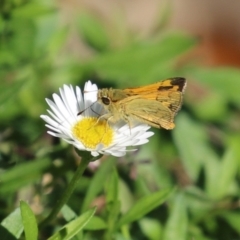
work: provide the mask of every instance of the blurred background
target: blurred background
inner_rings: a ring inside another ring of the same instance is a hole
[[[0,5],[0,190],[0,221],[6,219],[19,205],[20,198],[28,202],[39,220],[47,214],[73,174],[79,162],[78,158],[74,155],[72,147],[46,134],[47,130],[39,116],[46,113],[47,105],[44,98],[50,98],[64,83],[82,86],[89,79],[100,87],[122,88],[139,86],[152,83],[171,77],[186,77],[188,84],[184,98],[183,108],[176,117],[176,128],[172,131],[153,129],[155,133],[148,144],[141,146],[137,152],[118,159],[102,159],[103,165],[107,161],[111,161],[117,170],[119,178],[119,196],[122,214],[132,207],[139,198],[168,187],[177,187],[166,203],[128,226],[129,238],[117,229],[112,239],[133,239],[168,240],[194,239],[211,240],[240,239],[239,180],[240,148],[240,26],[240,1],[208,0],[197,1],[185,0],[180,1],[154,0],[111,1],[107,0],[94,1],[80,0],[59,1],[43,0],[1,0]],[[84,202],[84,199],[98,172],[97,167],[88,169],[68,205],[78,214]],[[98,215],[102,220],[106,220],[105,178],[87,206],[98,205]],[[39,239],[46,239],[63,223],[60,217],[45,230],[39,233]],[[96,232],[89,230],[84,234],[75,239],[105,239],[97,237]],[[102,228],[97,233],[106,231]]]

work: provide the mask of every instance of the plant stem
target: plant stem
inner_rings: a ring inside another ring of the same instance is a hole
[[[93,157],[92,156],[91,158],[89,154],[82,154],[86,156],[83,156],[79,165],[73,177],[68,186],[65,190],[63,194],[60,198],[56,203],[52,210],[46,219],[45,219],[40,223],[40,227],[42,227],[53,220],[57,215],[63,206],[65,204],[66,204],[74,190],[78,182],[89,163],[91,161],[93,161]]]

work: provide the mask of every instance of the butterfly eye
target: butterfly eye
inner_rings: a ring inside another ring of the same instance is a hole
[[[102,100],[103,104],[108,105],[110,104],[110,99],[107,97],[102,97]]]

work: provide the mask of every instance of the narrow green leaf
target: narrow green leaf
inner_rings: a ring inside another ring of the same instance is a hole
[[[215,160],[213,154],[212,157],[210,151],[208,155],[206,155],[206,157],[204,167],[205,174],[206,176],[205,187],[205,191],[208,197],[213,198],[215,198],[216,185],[216,181],[219,177],[220,160],[217,159],[217,157],[215,157]],[[207,147],[210,149],[210,146]],[[207,154],[207,151],[206,152]]]
[[[1,222],[1,226],[0,231],[1,240],[7,240],[18,239],[22,233],[23,231],[23,227],[21,215],[20,210],[21,209],[17,208]]]
[[[206,91],[203,95],[199,97],[198,101],[193,101],[189,103],[189,107],[190,106],[192,111],[196,117],[202,120],[207,121],[214,121],[223,122],[225,119],[227,115],[227,105],[228,103],[226,98],[223,98],[222,94],[221,94],[214,89],[210,91],[207,89],[207,85],[206,87]]]
[[[115,168],[114,168],[109,175],[108,181],[106,183],[107,187],[106,185],[106,198],[107,202],[115,202],[118,198],[118,190],[119,180],[117,172]]]
[[[117,51],[113,52],[108,52],[104,54],[99,55],[94,59],[83,65],[87,68],[94,69],[101,76],[107,79],[124,79],[127,81],[125,82],[120,81],[126,86],[127,83],[128,87],[131,83],[130,79],[135,79],[135,83],[140,85],[146,83],[150,80],[159,80],[159,77],[166,77],[166,72],[168,69],[172,69],[173,64],[181,54],[186,52],[186,50],[190,49],[195,43],[195,39],[179,34],[169,34],[161,37],[161,39],[155,42],[143,42],[129,46],[124,49]],[[165,70],[165,74],[163,75],[163,70]]]
[[[155,25],[156,23],[156,28],[160,35],[163,32],[159,29],[166,29],[171,19],[173,10],[172,3],[168,1],[166,1],[162,3],[161,6],[159,13],[157,14],[158,16],[158,20],[157,18]]]
[[[225,212],[221,214],[221,217],[227,221],[230,226],[231,224],[231,227],[237,231],[240,236],[240,216],[239,212]]]
[[[52,34],[50,41],[49,39],[48,48],[49,54],[55,56],[63,46],[66,41],[67,37],[68,37],[69,29],[68,27],[63,27],[54,32],[53,36]]]
[[[21,187],[27,184],[29,184],[39,178],[42,174],[42,172],[50,166],[51,166],[51,162],[50,159],[39,159],[31,162],[28,162],[17,165],[13,168],[8,170],[0,176],[0,193],[12,192],[17,190]]]
[[[115,230],[117,227],[117,220],[119,215],[120,209],[121,204],[120,201],[116,200],[115,202],[110,203],[109,202],[107,207],[108,209],[108,214],[107,227],[107,231],[105,233],[105,239],[111,239],[111,237],[115,231]]]
[[[100,23],[99,19],[97,19],[92,15],[85,13],[81,13],[78,20],[79,29],[81,34],[81,37],[92,47],[97,50],[101,51],[106,50],[109,44],[109,42],[108,37],[104,28],[104,25]]]
[[[93,216],[96,210],[96,208],[94,208],[84,213],[80,216],[69,223],[67,224],[56,233],[47,240],[66,240],[70,239],[75,236],[78,232],[82,230],[83,228],[89,221]]]
[[[184,196],[183,195],[179,195],[174,199],[174,204],[165,228],[163,240],[186,240],[187,238],[187,229],[188,221],[186,209]]]
[[[225,98],[229,99],[234,102],[239,106],[240,101],[240,97],[239,90],[240,84],[239,79],[240,73],[239,69],[235,68],[226,68],[228,67],[222,68],[224,67],[218,68],[202,68],[196,67],[188,70],[188,75],[190,71],[192,78],[197,79],[208,86],[216,91],[216,90],[223,96],[225,96]]]
[[[25,236],[26,240],[33,240],[37,239],[38,233],[38,229],[36,219],[34,214],[29,206],[26,202],[22,201],[20,201],[20,206],[22,219],[24,228]]]
[[[121,205],[118,199],[118,197],[119,191],[118,193],[119,180],[117,172],[115,168],[114,168],[112,172],[109,175],[109,177],[106,183],[106,190],[107,210],[108,214],[107,225],[108,225],[105,237],[105,239],[110,239],[112,235],[112,234],[115,230],[117,219],[119,215]]]
[[[213,204],[212,201],[209,200],[209,198],[205,192],[197,186],[193,185],[186,188],[186,191],[184,191],[185,195],[184,196],[186,201],[185,201],[188,208],[191,212],[191,218],[193,222],[198,222],[205,218],[213,208]]]
[[[37,1],[33,1],[26,4],[22,4],[20,7],[14,8],[13,12],[12,13],[13,17],[17,18],[15,19],[24,18],[36,18],[37,16],[41,16],[48,13],[52,12],[55,9],[51,8],[50,7],[50,6]]]
[[[145,236],[147,236],[149,240],[157,240],[162,239],[162,232],[163,230],[161,224],[158,220],[148,218],[144,218],[139,221],[139,223],[141,228]]]
[[[220,177],[215,179],[215,187],[214,192],[215,198],[219,199],[220,198],[230,193],[231,187],[231,185],[233,185],[235,177],[236,177],[240,160],[240,152],[239,148],[240,144],[240,140],[239,136],[232,136],[230,140],[226,151],[221,162],[219,164],[219,173],[218,176]]]
[[[89,230],[98,230],[105,229],[106,227],[106,223],[100,218],[96,216],[93,216],[89,221],[84,227],[84,229]],[[69,221],[77,217],[77,214],[67,205],[63,205],[65,206],[61,209],[61,213],[62,213],[65,220],[68,221]]]
[[[17,165],[13,168],[11,170],[7,171],[3,174],[2,173],[0,177],[1,183],[7,183],[20,178],[29,173],[34,172],[35,175],[37,173],[35,172],[40,172],[47,167],[51,166],[51,162],[50,159],[46,158],[44,159],[37,159],[31,162],[24,163]]]
[[[129,185],[125,182],[124,181],[124,180],[120,178],[119,180],[119,184],[118,189],[119,189],[118,198],[119,202],[120,200],[121,206],[121,212],[124,213],[128,212],[130,208],[134,205],[135,201],[134,197]],[[143,196],[147,195],[148,194],[143,194]],[[148,193],[150,194],[149,191]]]
[[[198,177],[199,172],[202,166],[202,165],[203,159],[202,161],[203,156],[200,154],[195,154],[198,152],[202,152],[200,151],[201,149],[203,144],[206,140],[206,138],[204,134],[204,129],[199,125],[192,121],[188,115],[183,113],[180,113],[176,119],[176,123],[177,127],[173,131],[174,142],[175,142],[180,154],[181,158],[181,160],[183,163],[188,175],[190,176],[192,180],[196,180]]]
[[[112,170],[112,168],[115,162],[115,159],[109,157],[106,161],[101,164],[101,166],[95,174],[88,188],[82,207],[82,212],[86,210],[91,203],[94,198],[102,191],[109,174]]]
[[[65,204],[62,208],[61,211],[61,212],[63,216],[66,221],[69,221],[76,217],[77,217],[77,215],[69,206]]]
[[[89,231],[98,230],[102,230],[107,228],[106,222],[102,219],[96,216],[93,216],[89,221],[84,227],[85,230],[91,230]]]
[[[209,169],[213,172],[209,172],[207,177],[210,179],[217,176],[215,175],[219,172],[214,173],[215,169],[214,166],[216,166],[218,162],[218,158],[214,151],[211,148],[208,143],[208,137],[206,131],[203,126],[199,123],[197,123],[190,118],[187,114],[182,113],[177,116],[176,123],[177,127],[173,130],[173,134],[174,140],[178,148],[181,157],[181,161],[183,162],[185,169],[189,177],[194,181],[196,181],[199,175],[200,170],[204,165],[209,166],[211,165],[211,169],[206,167],[207,171]]]
[[[26,85],[26,81],[17,81],[13,82],[4,84],[3,81],[0,86],[0,108],[2,108],[7,101],[12,100],[12,98],[16,96],[16,93],[18,93],[22,87],[23,87],[25,83]]]
[[[119,227],[120,227],[125,224],[127,224],[136,220],[137,220],[151,211],[155,208],[162,204],[169,196],[173,191],[173,189],[165,189],[144,197],[138,200],[134,206],[124,215],[122,217],[119,221],[118,226]]]

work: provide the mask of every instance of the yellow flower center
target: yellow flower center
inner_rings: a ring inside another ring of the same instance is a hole
[[[106,120],[99,120],[98,118],[92,117],[87,117],[82,119],[75,124],[72,129],[73,135],[86,147],[91,149],[95,149],[99,143],[103,144],[105,148],[106,147],[110,145],[113,141],[114,132],[112,128],[110,128]]]

